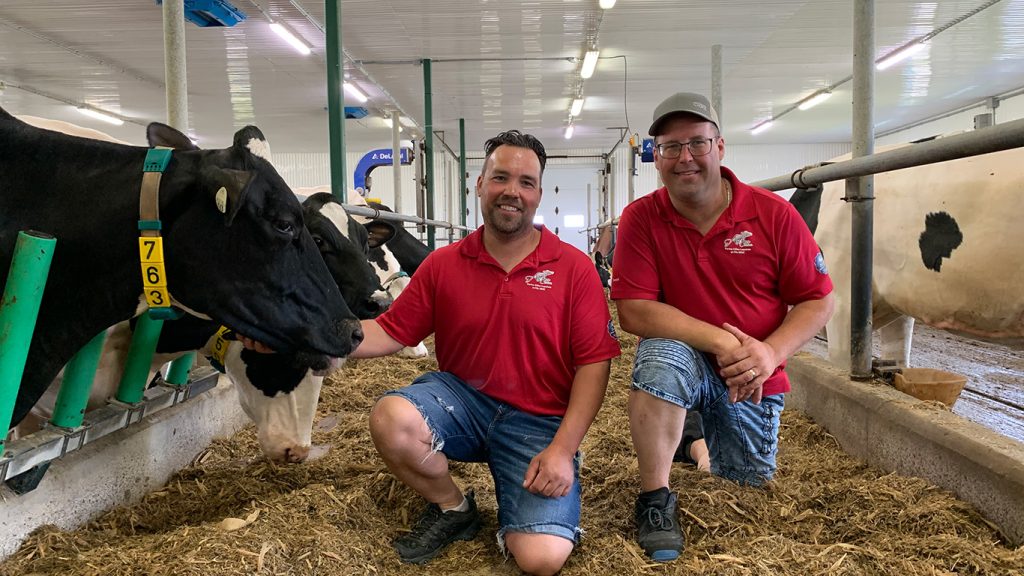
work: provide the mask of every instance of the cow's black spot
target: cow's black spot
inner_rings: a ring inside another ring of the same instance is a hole
[[[823,189],[823,188],[820,184],[812,188],[805,189],[797,188],[790,198],[790,202],[796,209],[809,228],[812,234],[816,233]]]
[[[241,352],[241,358],[246,366],[246,375],[254,387],[268,397],[274,397],[278,392],[290,393],[298,386],[309,368],[309,361],[297,354],[264,354],[246,349]]]
[[[925,229],[919,237],[919,245],[923,261],[926,268],[939,272],[943,258],[949,258],[953,250],[960,246],[963,240],[963,236],[955,219],[946,212],[928,213],[925,220]]]

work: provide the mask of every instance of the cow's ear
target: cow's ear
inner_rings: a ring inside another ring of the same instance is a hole
[[[397,232],[394,226],[391,222],[383,220],[374,220],[365,224],[368,234],[368,244],[370,248],[375,248],[385,244],[395,236]]]
[[[246,150],[252,154],[272,163],[272,157],[269,144],[261,130],[255,126],[249,125],[235,133],[233,141],[233,147]]]
[[[147,139],[149,146],[154,147],[159,146],[171,148],[177,150],[200,150],[188,137],[172,127],[158,122],[152,122],[147,127]]]
[[[225,225],[230,227],[245,198],[251,176],[249,172],[212,166],[208,166],[201,171],[201,182],[203,189],[209,192],[218,210],[224,214]]]

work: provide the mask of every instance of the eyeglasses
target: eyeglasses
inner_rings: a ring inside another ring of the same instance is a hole
[[[706,139],[695,139],[688,142],[668,142],[656,145],[660,157],[667,159],[675,159],[680,157],[684,147],[688,148],[691,156],[695,157],[707,155],[712,151],[712,145],[716,138],[708,138]]]

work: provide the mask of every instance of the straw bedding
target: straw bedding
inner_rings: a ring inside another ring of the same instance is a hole
[[[494,536],[497,528],[493,487],[485,465],[452,463],[452,471],[461,486],[475,488],[486,525],[472,542],[458,542],[426,566],[401,565],[390,545],[391,538],[414,522],[423,507],[422,500],[392,477],[374,451],[367,429],[367,413],[380,392],[406,384],[421,372],[435,368],[433,361],[386,358],[348,363],[325,384],[313,444],[330,447],[326,455],[302,465],[275,465],[261,459],[252,427],[210,446],[163,488],[136,503],[107,512],[77,531],[63,531],[49,526],[37,530],[12,557],[0,565],[0,576],[58,574],[88,576],[147,575],[245,575],[518,574],[513,561],[502,558]],[[649,563],[633,541],[632,507],[639,484],[625,410],[635,338],[623,334],[624,355],[615,361],[606,402],[584,443],[582,543],[561,572],[567,576],[589,574],[855,575],[1024,574],[1024,549],[1005,546],[997,530],[968,505],[923,480],[882,473],[847,456],[825,430],[795,411],[783,412],[778,474],[769,489],[744,488],[679,464],[672,472],[672,487],[680,493],[680,520],[686,532],[687,549],[679,560],[667,565]]]

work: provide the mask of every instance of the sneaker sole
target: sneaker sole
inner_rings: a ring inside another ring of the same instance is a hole
[[[438,548],[415,557],[403,557],[399,555],[401,560],[406,563],[415,564],[422,564],[427,562],[435,557],[443,551],[447,546],[456,541],[468,541],[474,539],[481,527],[481,522],[479,518],[471,524],[455,535],[450,542]]]
[[[677,559],[680,555],[679,551],[671,550],[657,550],[650,554],[651,559],[656,562],[669,562]]]

